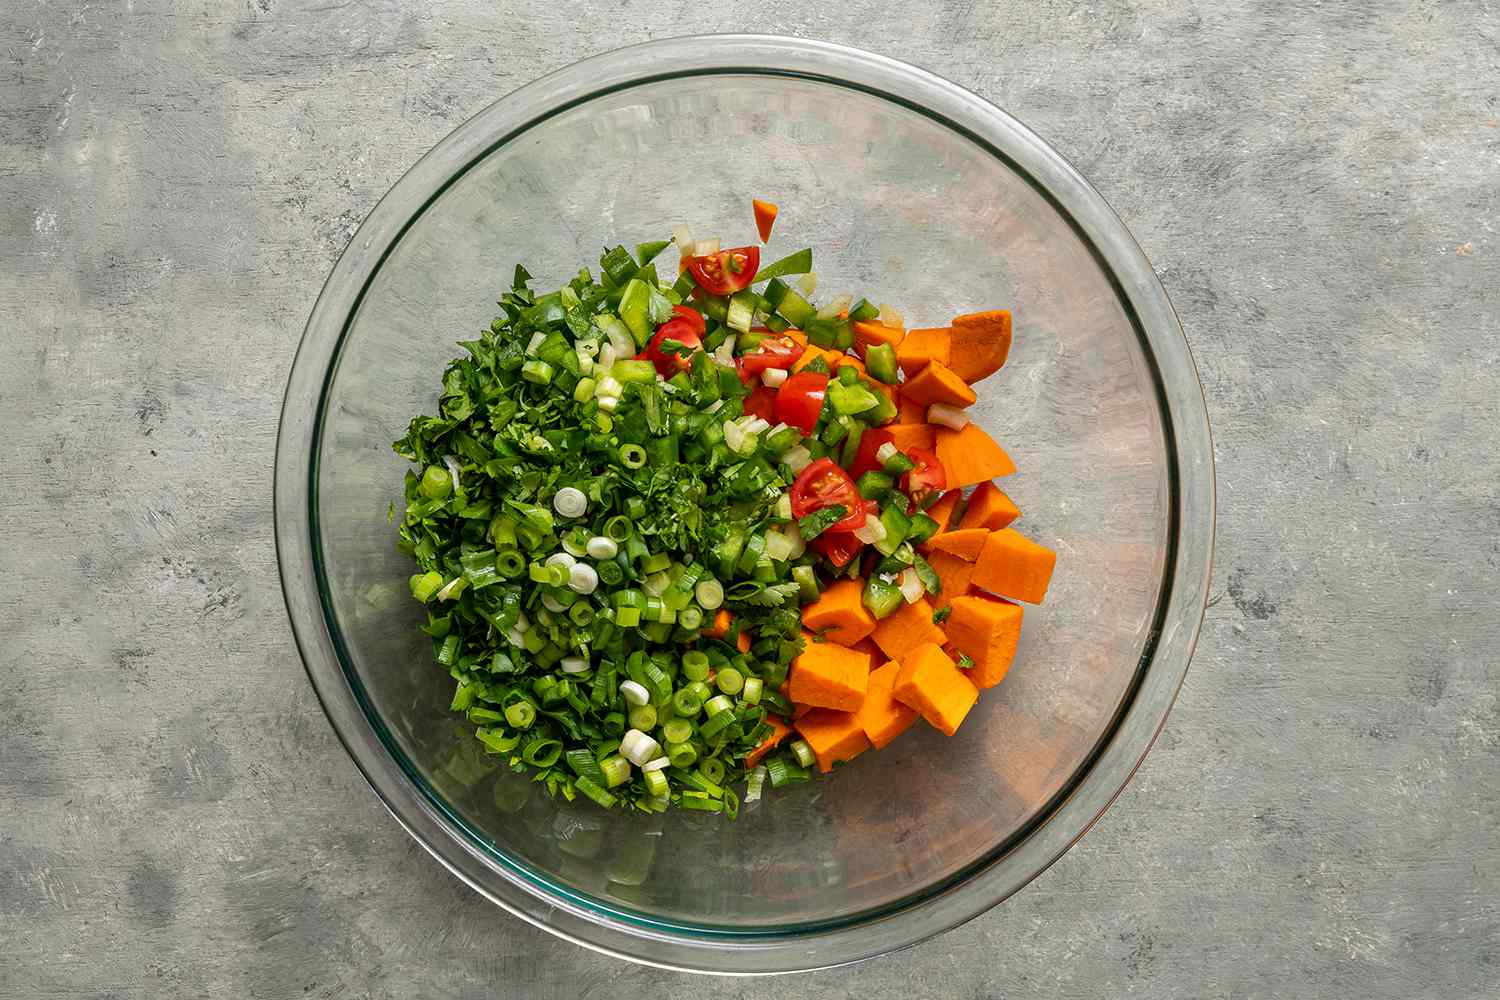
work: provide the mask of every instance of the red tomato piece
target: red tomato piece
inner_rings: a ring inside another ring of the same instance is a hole
[[[691,365],[691,351],[701,349],[701,338],[706,328],[702,314],[687,306],[678,305],[673,307],[673,317],[659,326],[656,332],[640,357],[651,362],[661,376],[668,379],[678,372],[688,370]],[[687,349],[687,353],[666,354],[661,345],[668,339],[677,341]]]
[[[687,257],[684,262],[692,278],[705,292],[715,295],[730,295],[747,287],[751,284],[759,266],[759,247],[747,246],[720,251],[716,254]]]
[[[738,362],[742,377],[754,375],[769,369],[788,369],[805,353],[805,346],[788,337],[782,336],[768,336],[751,352],[741,356]]]
[[[838,567],[845,567],[857,555],[864,546],[852,532],[827,530],[808,543],[812,548],[829,558]]]
[[[776,391],[766,386],[757,386],[744,401],[743,408],[746,415],[756,416],[770,423],[775,423],[774,410]]]
[[[944,490],[947,484],[946,472],[938,456],[931,450],[920,447],[910,447],[905,454],[915,463],[915,468],[901,476],[900,487],[913,499],[911,509],[915,510],[923,498],[932,492]]]
[[[790,498],[793,516],[799,519],[828,507],[840,505],[847,509],[846,515],[829,527],[830,531],[851,532],[864,526],[867,514],[874,505],[860,496],[852,478],[830,458],[822,458],[807,466],[793,483]]]
[[[857,478],[866,472],[883,470],[883,464],[877,457],[876,452],[886,443],[894,443],[894,437],[890,432],[877,428],[867,428],[862,433],[856,455],[848,471],[851,476]]]
[[[800,428],[805,434],[811,434],[816,425],[824,403],[829,377],[824,374],[803,371],[792,375],[784,382],[777,392],[775,403],[775,416],[777,421]]]

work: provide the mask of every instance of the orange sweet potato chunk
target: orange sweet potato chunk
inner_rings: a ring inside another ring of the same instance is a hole
[[[896,699],[919,712],[934,727],[950,736],[954,734],[978,698],[978,690],[938,644],[926,643],[915,648],[902,659],[893,690]]]
[[[933,609],[927,598],[923,597],[912,603],[903,603],[889,616],[878,621],[872,638],[887,657],[899,660],[912,649],[924,643],[936,643],[940,645],[947,640],[943,630],[932,622]]]
[[[913,709],[895,700],[893,690],[900,664],[893,660],[871,672],[865,700],[855,715],[871,744],[877,749],[883,749],[914,723],[919,714]]]
[[[794,703],[851,712],[859,707],[866,693],[871,663],[869,655],[832,643],[819,643],[806,636],[805,649],[793,661],[788,680],[788,696]]]
[[[999,596],[1034,604],[1041,603],[1045,596],[1056,562],[1056,553],[1026,538],[1013,529],[1008,528],[990,533],[976,563],[971,579],[972,584]]]
[[[977,559],[990,532],[982,528],[962,528],[957,530],[951,530],[934,536],[929,543],[929,548],[935,551],[947,552],[971,562]]]
[[[870,742],[854,712],[815,708],[794,723],[798,731],[814,752],[820,772],[828,773],[835,762],[851,760],[870,747]]]
[[[961,408],[969,406],[976,402],[977,396],[973,389],[943,362],[934,360],[902,384],[902,396],[908,400],[928,405],[939,403]]]
[[[1020,510],[1007,495],[992,482],[983,482],[977,486],[970,496],[961,524],[962,528],[981,528],[996,530],[1005,528],[1020,516]]]
[[[952,612],[944,625],[951,644],[975,662],[966,675],[981,690],[993,687],[1003,680],[1014,658],[1020,636],[1023,608],[1010,602],[976,594],[955,597],[952,602]]]
[[[862,602],[863,580],[844,578],[824,590],[814,602],[803,607],[801,614],[803,626],[812,631],[822,633],[826,628],[825,638],[845,646],[853,646],[871,634],[875,627],[875,619]]]
[[[926,557],[929,563],[938,576],[941,584],[941,591],[935,598],[934,608],[938,610],[949,606],[954,598],[965,595],[969,590],[970,579],[974,564],[951,553],[937,551],[931,553]]]
[[[935,430],[935,450],[944,467],[949,489],[972,485],[1012,474],[1016,471],[1016,466],[1001,446],[973,422],[958,431],[940,427]]]
[[[905,338],[897,347],[898,362],[907,379],[913,377],[930,363],[936,361],[946,364],[950,359],[951,332],[948,327],[936,328],[921,328],[908,330]]]
[[[1009,310],[992,310],[955,317],[951,329],[949,367],[967,383],[972,384],[986,378],[1002,367],[1007,358],[1012,339],[1012,318]]]

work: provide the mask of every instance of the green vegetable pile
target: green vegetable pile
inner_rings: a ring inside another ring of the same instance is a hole
[[[412,595],[428,607],[426,627],[437,661],[457,681],[451,708],[466,713],[484,747],[567,800],[582,795],[603,806],[662,812],[671,805],[734,816],[740,803],[730,786],[745,776],[743,757],[770,734],[767,712],[790,712],[779,689],[800,646],[798,598],[817,596],[817,582],[792,520],[786,490],[794,474],[780,459],[801,437],[775,435],[742,408],[748,390],[720,347],[735,331],[712,317],[687,369],[662,380],[649,361],[631,360],[692,287],[659,282],[652,260],[667,242],[606,251],[597,280],[586,268],[558,291],[536,295],[522,266],[500,301],[501,315],[445,369],[437,414],[415,417],[394,450],[419,468],[407,473],[399,545],[420,567],[410,582]],[[777,784],[809,776],[796,762],[780,762]]]

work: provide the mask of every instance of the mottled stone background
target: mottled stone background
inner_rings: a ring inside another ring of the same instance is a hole
[[[311,300],[357,223],[409,163],[491,99],[589,52],[691,30],[762,30],[843,41],[925,65],[1007,107],[1078,163],[1132,228],[1170,291],[1200,366],[1218,443],[1220,526],[1214,596],[1196,661],[1164,736],[1114,810],[1060,863],[1006,905],[938,940],[865,966],[788,980],[722,982],[715,996],[760,997],[1495,997],[1500,976],[1500,463],[1495,448],[1500,395],[1500,9],[1491,0],[1216,3],[1173,0],[908,4],[829,2],[556,4],[210,2],[3,3],[0,12],[0,426],[10,447],[0,492],[0,997],[700,997],[708,983],[593,956],[513,920],[457,883],[395,826],[344,756],[303,678],[278,591],[269,506],[274,436],[282,386]]]

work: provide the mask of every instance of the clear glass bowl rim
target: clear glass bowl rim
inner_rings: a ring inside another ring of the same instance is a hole
[[[684,36],[622,48],[575,63],[509,94],[461,125],[408,170],[370,213],[334,267],[311,313],[291,370],[278,431],[274,492],[276,542],[283,593],[299,651],[321,705],[356,765],[397,821],[428,851],[469,886],[515,915],[564,939],[626,960],[678,970],[724,974],[762,974],[823,968],[859,961],[915,944],[987,911],[1043,872],[1091,827],[1121,792],[1157,737],[1185,676],[1205,610],[1212,558],[1215,502],[1211,434],[1197,369],[1168,298],[1142,251],[1102,197],[1064,158],[1018,121],[985,100],[929,72],[889,58],[832,43],[765,35]],[[1134,690],[1078,777],[1032,824],[1026,837],[942,885],[926,887],[889,909],[836,924],[736,933],[625,919],[505,861],[475,839],[397,762],[365,708],[320,591],[321,561],[316,533],[317,450],[326,395],[353,312],[392,246],[449,183],[489,152],[554,114],[600,95],[661,80],[722,74],[794,77],[862,91],[914,110],[972,140],[1028,179],[1070,223],[1115,284],[1153,370],[1167,444],[1172,528],[1155,633],[1137,668]]]

